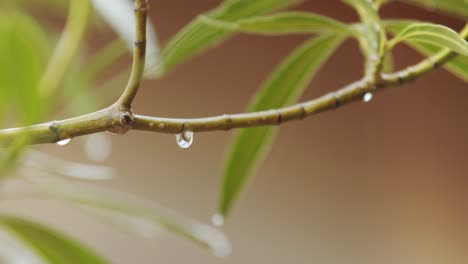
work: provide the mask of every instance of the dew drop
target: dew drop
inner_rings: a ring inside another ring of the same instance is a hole
[[[373,97],[373,94],[371,92],[367,92],[363,97],[363,101],[366,102],[366,103],[371,101]]]
[[[224,225],[224,216],[223,216],[220,214],[214,214],[211,219],[211,220],[213,224],[214,225],[218,227],[220,227]]]
[[[72,139],[70,138],[65,139],[57,142],[55,143],[60,146],[64,146],[68,145],[71,141]]]
[[[194,133],[191,131],[183,131],[183,132],[176,135],[176,141],[179,147],[185,149],[189,148],[192,144],[194,139]]]

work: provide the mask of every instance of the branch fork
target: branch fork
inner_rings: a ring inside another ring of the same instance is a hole
[[[10,146],[17,138],[26,137],[29,144],[55,143],[67,139],[90,134],[107,131],[119,135],[124,134],[130,130],[137,130],[176,134],[183,134],[187,131],[195,132],[229,130],[236,128],[277,125],[294,120],[299,120],[318,113],[338,108],[352,102],[361,101],[364,95],[369,92],[373,93],[390,87],[399,86],[417,79],[434,70],[457,56],[454,52],[444,50],[433,56],[403,70],[394,73],[386,74],[381,72],[381,62],[377,61],[375,69],[366,71],[368,73],[363,78],[335,91],[312,100],[282,108],[258,112],[231,114],[201,118],[182,119],[144,116],[133,113],[131,107],[140,87],[145,68],[146,46],[146,34],[147,16],[149,7],[147,0],[135,0],[136,38],[134,48],[132,70],[127,86],[118,100],[110,106],[101,110],[85,115],[59,121],[54,121],[25,127],[0,130],[0,146]],[[468,23],[463,31],[462,36],[465,40],[468,36]],[[368,60],[373,59],[370,55]]]

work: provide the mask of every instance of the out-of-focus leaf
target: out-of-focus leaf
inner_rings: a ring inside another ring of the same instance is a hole
[[[468,82],[468,56],[458,56],[449,61],[443,65],[444,68],[456,76]],[[428,56],[432,56],[441,51],[441,48],[427,43],[407,42],[408,45],[424,55]],[[403,29],[412,24],[417,23],[417,21],[403,20],[390,20],[385,22],[386,28],[395,35],[399,34]]]
[[[136,28],[132,1],[128,0],[92,0],[95,8],[112,28],[127,44],[129,49],[133,51],[134,47]],[[157,78],[161,73],[161,63],[159,47],[156,33],[152,24],[148,18],[147,29],[147,45],[146,54],[145,77],[148,78]]]
[[[41,115],[45,106],[42,102],[38,92],[38,86],[45,62],[45,58],[48,54],[50,50],[50,44],[46,37],[46,33],[28,16],[14,11],[8,14],[2,14],[0,20],[0,88],[3,99],[9,98],[4,103],[9,105],[9,113],[16,113],[11,109],[15,109],[19,119],[22,124],[30,124],[35,122]]]
[[[11,9],[6,12],[0,12],[0,123],[3,123],[7,113],[10,120],[20,123],[8,125],[23,125],[35,123],[46,110],[47,105],[43,102],[38,90],[39,82],[45,63],[45,59],[50,51],[50,44],[45,33],[36,21],[24,14],[18,12]],[[0,154],[0,175],[3,176],[7,170],[15,165],[23,147],[27,142],[27,137],[19,137],[8,149],[3,149]]]
[[[385,73],[388,73],[393,71],[394,67],[394,57],[391,51],[387,51],[384,57],[383,62],[383,67],[382,71]]]
[[[267,80],[258,93],[248,111],[259,111],[278,108],[286,106],[296,101],[310,82],[320,67],[333,52],[343,39],[342,37],[336,34],[327,34],[308,41],[294,51],[281,63]],[[277,129],[270,127],[263,128],[251,128],[239,131],[236,135],[233,143],[230,148],[225,164],[224,171],[224,179],[219,206],[219,213],[224,216],[228,214],[240,192],[249,178],[254,172],[266,155],[276,133]]]
[[[24,244],[17,240],[12,236],[4,230],[0,230],[0,263],[17,264],[41,264],[42,260],[35,254],[28,249]]]
[[[401,31],[389,42],[389,46],[392,47],[397,44],[403,41],[407,42],[426,43],[443,48],[447,48],[454,52],[456,52],[463,55],[468,56],[468,42],[461,37],[458,33],[451,29],[445,26],[428,23],[416,23],[408,26]]]
[[[255,17],[240,20],[233,22],[218,19],[207,16],[200,16],[200,21],[206,22],[207,25],[211,25],[215,28],[228,30],[236,32],[271,35],[276,35],[302,33],[335,32],[345,34],[349,33],[349,28],[344,24],[332,18],[316,14],[303,12],[285,12],[272,15]]]
[[[404,1],[408,2],[422,6],[430,10],[438,10],[451,14],[455,14],[464,18],[468,18],[468,2],[465,0],[406,0]]]
[[[233,34],[232,32],[224,30],[216,29],[205,24],[197,18],[190,23],[175,35],[165,47],[163,51],[163,71],[168,72],[177,65],[213,46],[221,42]],[[246,18],[258,15],[266,14],[276,10],[284,8],[303,1],[304,0],[227,0],[222,2],[220,6],[205,14],[208,16],[215,19],[230,21],[235,21],[242,18]]]
[[[42,171],[61,176],[85,180],[107,180],[113,178],[115,171],[110,167],[86,164],[68,161],[41,152],[29,150],[25,156],[21,166],[37,171]]]
[[[134,222],[145,221],[145,223],[152,223],[156,226],[160,226],[167,230],[185,237],[211,250],[216,256],[223,257],[229,255],[231,251],[231,245],[222,232],[215,228],[181,216],[162,208],[152,205],[152,203],[133,197],[127,194],[75,182],[71,183],[59,178],[39,174],[33,171],[23,173],[25,178],[37,186],[50,197],[68,201],[82,206],[86,206],[106,212],[121,214],[134,219]]]
[[[361,29],[361,36],[357,38],[360,41],[362,49],[367,58],[366,75],[375,73],[375,69],[380,66],[386,52],[386,43],[387,41],[385,31],[383,30],[383,26],[379,16],[377,10],[372,1],[362,0],[342,0],[346,3],[354,7],[360,16],[363,23]]]
[[[107,263],[104,259],[99,256],[83,245],[64,234],[40,224],[24,219],[17,217],[4,215],[0,215],[0,225],[4,226],[9,231],[43,258],[46,263],[56,264],[63,263],[74,263],[78,264],[85,263],[90,264]]]
[[[110,68],[120,59],[127,53],[127,48],[125,42],[120,39],[116,39],[104,47],[93,55],[93,59],[89,63],[89,68],[85,69],[85,73],[91,80],[95,80],[104,72]]]
[[[55,50],[48,64],[39,84],[39,91],[43,99],[47,99],[54,95],[54,94],[65,77],[67,71],[72,63],[72,61],[78,50],[85,33],[87,24],[91,10],[90,0],[72,0],[70,3],[67,23]]]

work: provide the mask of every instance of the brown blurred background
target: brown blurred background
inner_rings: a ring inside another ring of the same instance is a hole
[[[224,227],[233,244],[233,254],[225,259],[219,259],[185,240],[167,233],[156,239],[144,240],[116,230],[76,211],[73,207],[61,203],[16,201],[3,204],[2,208],[13,210],[57,226],[95,247],[114,263],[389,263],[467,263],[468,241],[467,215],[468,127],[466,121],[468,90],[467,84],[440,69],[415,83],[377,94],[370,103],[358,103],[299,122],[285,124],[270,154],[245,192]],[[173,117],[198,117],[243,111],[254,93],[275,65],[305,38],[301,36],[277,37],[262,37],[241,35],[177,68],[161,80],[145,82],[133,108],[136,112],[151,115]],[[194,145],[188,150],[178,149],[173,135],[131,132],[125,136],[113,136],[113,154],[105,164],[116,168],[120,174],[115,180],[101,184],[136,194],[181,212],[185,215],[208,222],[215,210],[220,189],[222,161],[233,132],[196,133]],[[360,77],[362,73],[362,59],[355,41],[347,41],[321,70],[301,100],[307,100],[338,88]],[[181,1],[157,0],[151,1],[151,16],[163,44],[197,14],[216,6],[219,1]],[[382,15],[388,18],[414,18],[441,23],[459,30],[464,21],[399,3],[393,3],[383,8]],[[358,19],[353,10],[338,1],[308,1],[297,8],[331,16],[349,22]],[[71,160],[86,161],[80,138],[65,148],[44,145],[43,149]],[[421,57],[409,48],[399,46],[396,51],[397,68],[417,62]]]

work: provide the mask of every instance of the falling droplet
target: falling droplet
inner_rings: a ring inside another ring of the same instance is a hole
[[[66,138],[68,139],[64,139],[60,141],[56,142],[56,144],[60,146],[64,146],[68,145],[71,141],[73,139],[69,138]]]
[[[220,227],[224,225],[224,217],[220,214],[214,214],[212,217],[211,222],[212,220],[213,225],[214,225],[218,227]]]
[[[176,140],[179,147],[185,149],[189,148],[192,144],[194,139],[194,133],[191,131],[184,131],[181,133],[176,135]]]
[[[363,97],[363,101],[366,102],[366,103],[371,101],[373,97],[373,94],[371,92],[367,92]]]

